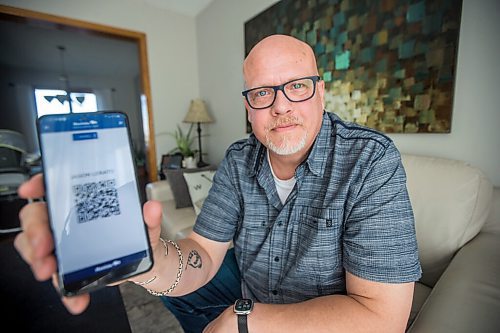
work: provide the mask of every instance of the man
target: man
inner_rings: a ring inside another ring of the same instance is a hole
[[[343,122],[333,114],[324,112],[324,82],[319,79],[313,50],[306,44],[289,36],[274,35],[264,39],[254,47],[244,62],[245,103],[254,134],[230,146],[215,176],[213,186],[190,237],[177,243],[159,240],[161,208],[157,202],[148,202],[143,209],[155,257],[155,266],[151,271],[133,279],[156,295],[161,295],[165,304],[178,318],[186,332],[364,332],[404,332],[410,311],[414,283],[420,276],[413,216],[405,185],[405,175],[398,152],[390,139],[372,130]],[[39,280],[48,279],[55,271],[55,260],[51,254],[52,245],[44,203],[34,203],[23,208],[21,215],[24,232],[17,237],[16,246]],[[40,177],[36,177],[18,190],[22,197],[40,197],[43,193]],[[62,299],[72,313],[82,312],[88,304],[89,295]],[[237,302],[237,310],[249,310],[253,299],[253,308],[249,314],[236,314],[232,304],[241,297],[249,300]]]

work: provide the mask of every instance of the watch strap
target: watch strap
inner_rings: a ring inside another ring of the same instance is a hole
[[[247,315],[245,314],[238,314],[238,329],[239,333],[248,333],[247,320]]]

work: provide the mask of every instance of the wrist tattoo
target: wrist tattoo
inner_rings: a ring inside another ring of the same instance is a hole
[[[195,250],[193,250],[189,253],[186,268],[187,271],[188,265],[194,268],[201,268],[202,266],[202,259],[198,252]]]

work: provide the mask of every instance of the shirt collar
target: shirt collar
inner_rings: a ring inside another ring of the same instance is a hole
[[[308,166],[310,170],[313,174],[317,176],[322,177],[325,171],[327,158],[330,153],[331,148],[332,132],[332,123],[326,112],[323,112],[323,116],[322,123],[320,130],[314,142],[311,150],[305,162]]]
[[[250,161],[249,165],[248,174],[251,177],[255,176],[260,170],[264,160],[266,149],[266,147],[258,140],[257,139],[253,133],[252,133],[249,138],[249,142],[254,145],[253,155],[250,157]]]

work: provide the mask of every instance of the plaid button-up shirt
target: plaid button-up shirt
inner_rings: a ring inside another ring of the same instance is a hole
[[[230,146],[214,178],[214,182],[194,228],[197,233],[213,240],[226,242],[233,239],[236,258],[241,272],[243,296],[265,303],[293,303],[320,296],[346,292],[345,271],[368,280],[391,283],[417,281],[421,274],[416,241],[413,214],[406,187],[406,178],[398,150],[389,138],[373,130],[342,121],[334,114],[325,112],[321,129],[308,157],[295,171],[296,184],[285,203],[281,204],[266,154],[266,149],[253,135]]]

